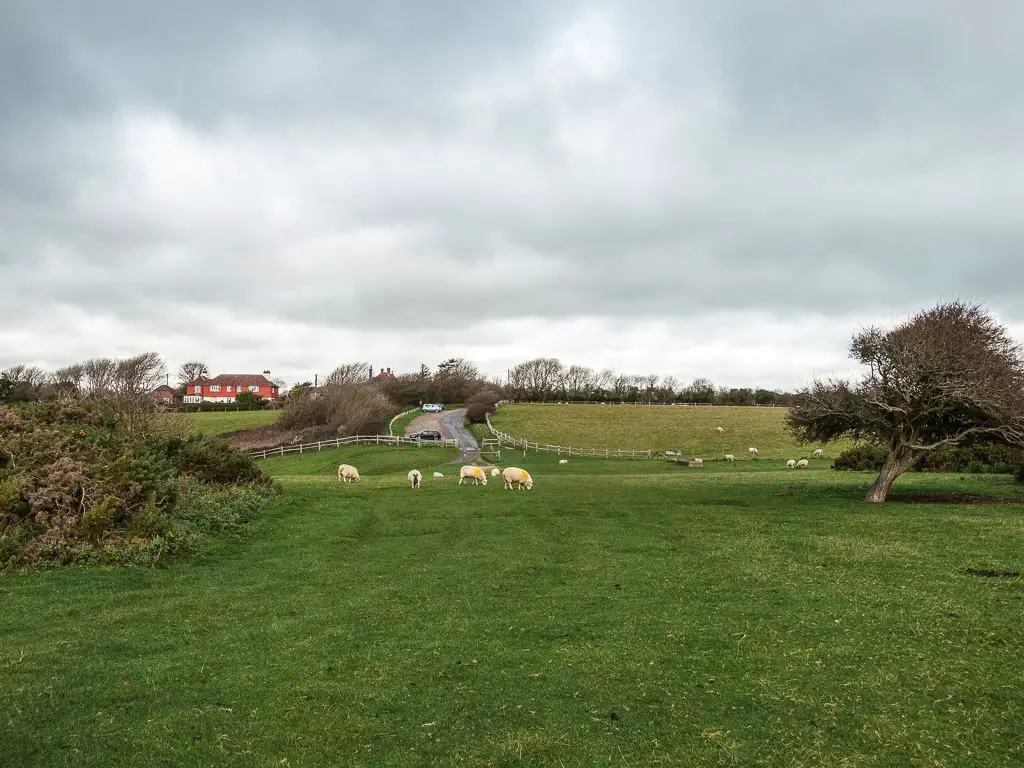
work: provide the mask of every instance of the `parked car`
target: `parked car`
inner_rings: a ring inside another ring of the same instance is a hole
[[[426,403],[422,405],[422,412],[442,412],[444,409],[444,405],[439,403]]]
[[[443,438],[439,430],[427,429],[420,432],[411,434],[408,437],[415,440],[439,440]]]

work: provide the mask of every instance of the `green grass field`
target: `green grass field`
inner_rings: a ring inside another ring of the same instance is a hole
[[[254,427],[263,426],[274,423],[280,415],[280,411],[264,410],[248,411],[200,412],[181,414],[193,427],[197,433],[209,436],[214,436]]]
[[[762,461],[687,469],[661,462],[607,462],[532,455],[521,462],[537,479],[531,492],[458,485],[454,452],[436,448],[361,447],[267,460],[284,489],[244,541],[222,545],[197,562],[159,570],[66,569],[0,576],[0,759],[3,766],[455,766],[472,765],[901,766],[1019,766],[1024,760],[1024,642],[1021,638],[1022,579],[966,576],[965,568],[1023,571],[1024,519],[1018,505],[865,504],[858,501],[872,476],[828,471],[826,460],[795,472]],[[897,480],[896,490],[962,490],[1000,495],[1019,493],[1007,477],[912,474]],[[360,467],[362,482],[341,485],[334,472],[342,459]],[[413,465],[425,472],[423,489],[409,490],[404,475]]]
[[[851,444],[845,441],[825,446],[799,446],[785,430],[784,421],[787,410],[783,408],[714,406],[709,407],[659,406],[549,405],[504,405],[491,418],[493,426],[517,438],[563,446],[631,449],[680,450],[685,455],[717,460],[730,453],[739,460],[748,458],[748,447],[757,447],[760,459],[790,459],[809,458],[814,448],[823,447],[826,457],[834,457]],[[725,433],[717,433],[716,426],[723,426]]]
[[[396,418],[391,426],[392,428],[392,433],[397,436],[404,436],[406,433],[406,427],[417,417],[421,415],[421,411],[417,409]]]

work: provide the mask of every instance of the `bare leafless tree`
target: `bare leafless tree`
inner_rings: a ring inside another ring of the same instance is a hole
[[[198,379],[210,377],[210,370],[206,364],[200,361],[190,361],[182,363],[177,372],[177,381],[179,386],[184,386]]]
[[[139,396],[147,394],[163,382],[167,373],[166,365],[157,352],[147,352],[127,358],[117,360],[115,366],[114,389],[119,393],[131,396]]]
[[[45,371],[36,366],[19,364],[0,372],[0,377],[6,378],[13,383],[23,384],[32,388],[37,388],[43,384],[47,377]]]
[[[356,384],[366,382],[371,378],[369,374],[370,370],[370,364],[360,361],[343,364],[338,366],[324,379],[324,385],[329,385]]]
[[[582,400],[588,398],[593,387],[594,373],[590,368],[578,365],[572,365],[563,371],[561,378],[561,389],[566,400]]]
[[[1024,363],[1020,348],[997,322],[978,306],[952,301],[921,312],[889,331],[871,328],[853,336],[849,355],[869,369],[858,383],[832,379],[818,380],[801,393],[788,415],[788,426],[802,443],[823,443],[845,437],[871,441],[887,447],[889,454],[879,475],[864,500],[883,502],[894,480],[911,466],[917,456],[945,445],[955,445],[979,439],[1024,447]]]
[[[109,392],[114,389],[117,373],[117,361],[110,358],[91,358],[82,363],[81,393],[88,395]]]
[[[660,378],[658,374],[649,374],[640,377],[645,397],[649,400],[653,400],[657,399],[657,385]]]
[[[84,367],[80,362],[57,369],[50,375],[49,381],[55,388],[75,392],[80,390],[84,374]]]

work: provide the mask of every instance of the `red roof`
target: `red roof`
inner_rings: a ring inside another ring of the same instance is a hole
[[[152,392],[154,394],[167,392],[173,394],[175,390],[167,384],[156,387]]]
[[[191,385],[220,385],[259,386],[276,387],[276,385],[265,376],[261,374],[221,374],[212,378],[200,378],[188,383]]]

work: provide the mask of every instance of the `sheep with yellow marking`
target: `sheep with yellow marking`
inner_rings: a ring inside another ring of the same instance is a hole
[[[464,480],[472,480],[474,485],[480,484],[487,485],[487,476],[483,469],[477,466],[471,465],[465,465],[460,470],[460,477],[459,484],[461,485]]]
[[[533,478],[526,470],[516,467],[507,467],[502,473],[506,489],[511,489],[515,484],[519,490],[526,489],[532,489],[533,483]]]

